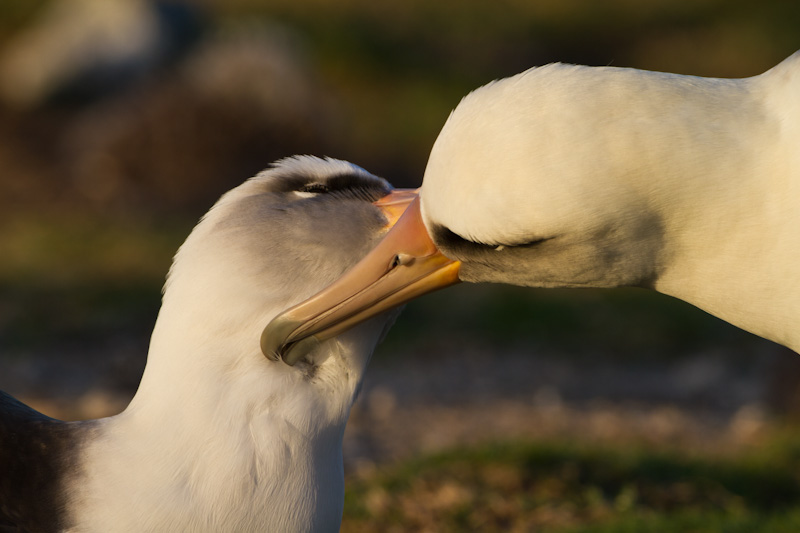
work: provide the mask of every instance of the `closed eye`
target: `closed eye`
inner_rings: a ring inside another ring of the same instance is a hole
[[[325,197],[331,195],[373,202],[389,193],[391,189],[387,182],[379,178],[357,174],[344,173],[325,176],[314,181],[310,181],[310,176],[303,174],[289,175],[280,180],[283,186],[280,190],[294,195],[299,198],[306,199]]]
[[[432,228],[431,233],[433,240],[441,247],[447,248],[452,254],[455,250],[459,253],[473,253],[481,251],[489,252],[490,251],[497,252],[510,249],[533,248],[541,245],[556,238],[558,236],[542,237],[532,237],[527,242],[523,242],[516,244],[488,244],[467,240],[453,232],[443,225],[434,224]]]
[[[306,198],[316,196],[316,195],[328,193],[330,190],[328,186],[324,184],[318,183],[311,183],[303,186],[295,191],[300,197]]]

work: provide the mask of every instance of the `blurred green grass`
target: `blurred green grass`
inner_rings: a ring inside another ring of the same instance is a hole
[[[464,284],[410,303],[387,337],[385,351],[389,353],[444,352],[455,349],[447,344],[457,340],[458,347],[481,345],[498,352],[522,349],[530,351],[556,347],[559,353],[571,358],[596,357],[600,351],[609,363],[671,359],[689,357],[710,349],[728,352],[734,365],[736,356],[754,357],[770,343],[720,320],[691,305],[673,298],[642,289],[534,289],[493,285],[468,285]]]
[[[71,215],[67,221],[51,214],[40,217],[8,221],[0,235],[0,325],[0,349],[19,348],[35,348],[89,338],[93,335],[148,335],[160,305],[160,292],[173,255],[191,228],[191,223],[182,220],[153,222],[141,219],[107,221],[101,225],[93,218]]]
[[[368,474],[348,483],[342,532],[376,531],[537,531],[554,533],[603,532],[788,532],[800,529],[800,464],[797,452],[800,436],[796,430],[777,432],[758,447],[725,454],[692,454],[678,450],[645,448],[625,444],[613,447],[570,441],[500,443],[424,456]]]
[[[193,226],[193,222],[186,220],[149,220],[141,218],[125,220],[118,219],[101,223],[92,217],[70,214],[66,220],[48,213],[30,213],[25,217],[17,217],[5,224],[0,239],[0,254],[4,258],[0,264],[0,280],[11,281],[23,285],[47,284],[61,286],[87,279],[98,282],[127,281],[150,283],[162,281],[174,254]]]

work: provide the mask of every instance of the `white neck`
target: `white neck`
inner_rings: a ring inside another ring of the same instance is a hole
[[[732,136],[741,141],[730,146],[728,159],[706,168],[692,180],[681,179],[679,201],[674,203],[667,219],[668,248],[664,268],[655,285],[656,289],[689,302],[737,326],[800,351],[800,164],[800,69],[785,64],[759,77],[738,81],[751,91],[752,102],[736,102],[732,115],[748,116],[748,105],[759,105],[751,114],[761,119],[730,124]]]
[[[388,183],[344,161],[300,156],[286,159],[225,194],[201,220],[177,252],[166,283],[162,306],[152,336],[147,364],[140,386],[128,408],[117,416],[88,424],[73,478],[67,481],[68,514],[75,531],[208,531],[338,531],[344,496],[342,440],[348,415],[372,353],[390,317],[384,314],[307,349],[294,367],[263,356],[260,345],[261,331],[277,314],[320,291],[346,269],[384,230],[378,208],[369,200],[389,189]]]
[[[181,293],[181,288],[172,286],[166,298],[154,331],[143,381],[130,406],[121,414],[102,421],[84,456],[84,477],[76,482],[75,522],[82,525],[79,531],[268,531],[339,530],[344,494],[341,442],[347,417],[362,375],[345,366],[342,355],[352,349],[333,339],[322,346],[328,357],[318,367],[295,368],[265,359],[258,348],[261,319],[237,335],[252,342],[241,343],[230,337],[235,328],[207,323],[198,328],[173,297]]]

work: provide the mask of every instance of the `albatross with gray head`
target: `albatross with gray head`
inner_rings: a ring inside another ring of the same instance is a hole
[[[276,314],[330,284],[373,247],[408,204],[408,195],[359,167],[343,161],[302,156],[286,159],[224,195],[198,224],[177,253],[169,274],[141,385],[129,406],[121,414],[98,420],[66,423],[48,418],[0,392],[0,528],[27,531],[123,532],[162,531],[338,531],[344,496],[342,441],[345,424],[373,350],[392,320],[392,313],[384,313],[366,323],[303,349],[289,365],[263,356],[258,343],[261,330]]]

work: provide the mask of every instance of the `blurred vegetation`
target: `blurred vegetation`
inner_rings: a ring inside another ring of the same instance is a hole
[[[7,223],[0,237],[0,323],[0,350],[42,348],[64,342],[90,340],[95,333],[106,337],[113,334],[148,336],[160,305],[160,291],[173,254],[192,226],[192,221],[160,221],[157,228],[142,221],[98,224],[94,218],[76,215],[65,225],[47,216],[35,219],[17,218]]]
[[[797,28],[800,23],[800,4],[778,0],[767,0],[756,5],[745,0],[650,0],[643,2],[628,0],[569,0],[473,2],[411,0],[383,2],[349,0],[341,2],[281,0],[265,3],[255,0],[239,0],[214,6],[224,16],[263,16],[286,22],[306,36],[311,56],[353,120],[347,133],[373,168],[373,154],[386,161],[376,161],[375,168],[391,178],[397,174],[383,165],[387,162],[399,163],[401,170],[411,169],[412,176],[401,176],[418,184],[428,151],[448,113],[467,92],[494,79],[508,76],[536,65],[557,61],[594,65],[626,66],[707,76],[740,77],[761,73],[800,48]]]
[[[660,533],[793,532],[800,528],[800,466],[797,453],[800,437],[795,430],[775,434],[758,448],[721,456],[622,445],[611,448],[586,443],[566,442],[503,443],[424,456],[349,481],[342,531],[350,533],[373,531],[397,532],[410,531],[448,532],[465,531],[506,532],[536,531],[549,533],[628,532],[656,531]]]
[[[458,339],[458,346],[479,345],[489,346],[498,353],[518,347],[532,352],[547,347],[557,347],[559,352],[574,358],[596,357],[599,351],[610,363],[636,360],[642,362],[690,356],[711,349],[731,351],[733,365],[735,355],[754,358],[767,342],[734,327],[682,301],[640,289],[594,290],[584,289],[531,289],[493,285],[466,285],[428,296],[423,301],[410,303],[385,340],[387,353],[405,353],[446,351],[451,339]]]

